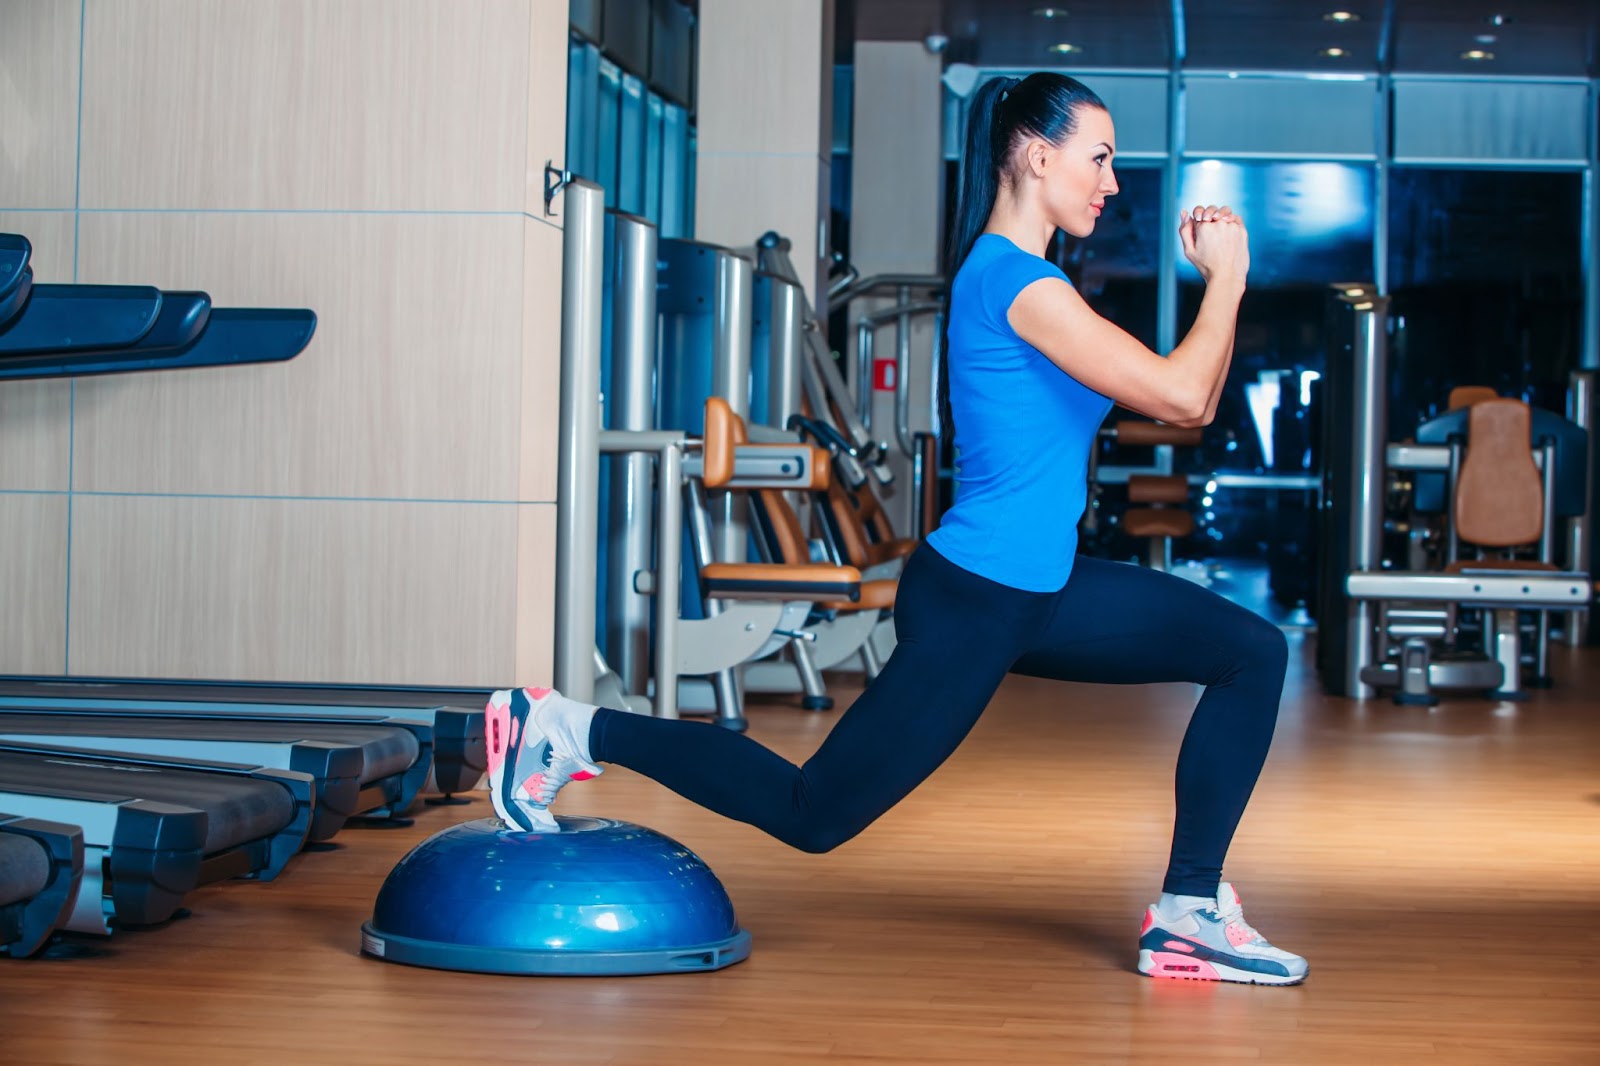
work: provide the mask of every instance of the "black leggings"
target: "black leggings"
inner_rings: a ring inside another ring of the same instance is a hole
[[[1017,590],[969,573],[924,544],[912,555],[901,577],[894,614],[898,644],[879,677],[849,706],[812,758],[798,768],[757,742],[709,723],[665,720],[601,709],[590,728],[593,758],[632,768],[712,811],[748,823],[805,852],[826,852],[860,833],[938,768],[967,735],[1009,671],[1044,678],[1111,684],[1190,682],[1206,686],[1180,748],[1176,773],[1176,823],[1164,891],[1213,897],[1228,847],[1269,749],[1285,675],[1288,648],[1281,632],[1262,618],[1186,580],[1141,567],[1079,556],[1066,587],[1050,594]]]

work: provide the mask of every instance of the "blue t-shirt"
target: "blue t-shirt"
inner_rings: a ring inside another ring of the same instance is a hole
[[[1066,585],[1077,547],[1077,526],[1086,505],[1088,460],[1096,433],[1113,402],[1074,379],[1015,333],[1006,316],[1015,298],[1027,285],[1044,278],[1067,278],[1057,267],[996,234],[981,234],[953,282],[946,360],[956,448],[955,501],[928,542],[950,561],[987,579],[1025,591],[1052,592]]]

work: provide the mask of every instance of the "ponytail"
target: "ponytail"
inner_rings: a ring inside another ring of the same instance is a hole
[[[984,82],[969,105],[961,166],[956,213],[947,244],[943,317],[946,334],[940,339],[945,356],[939,362],[937,396],[940,424],[937,428],[940,437],[951,438],[954,426],[949,397],[948,342],[952,290],[955,277],[985,227],[993,210],[998,190],[1000,151],[996,151],[996,141],[1008,146],[1009,134],[1004,141],[996,114],[1003,99],[1021,79],[998,77]]]
[[[948,342],[951,296],[955,278],[987,224],[994,209],[1005,163],[1019,137],[1037,136],[1059,146],[1077,131],[1077,109],[1084,106],[1106,109],[1100,97],[1076,79],[1055,72],[1040,72],[1023,79],[1000,77],[984,82],[969,104],[956,212],[947,247],[943,303],[946,332],[937,388],[941,436],[949,440],[954,428],[949,399]]]

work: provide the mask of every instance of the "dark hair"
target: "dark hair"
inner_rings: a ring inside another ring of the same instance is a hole
[[[1108,110],[1100,97],[1085,85],[1070,76],[1053,72],[1037,72],[1024,79],[997,77],[982,84],[969,106],[957,206],[947,248],[944,295],[946,335],[944,339],[946,358],[941,360],[938,393],[942,430],[947,436],[953,426],[949,402],[948,368],[950,295],[956,276],[987,224],[996,202],[1004,168],[1018,142],[1036,136],[1058,146],[1077,132],[1079,109],[1085,106]]]

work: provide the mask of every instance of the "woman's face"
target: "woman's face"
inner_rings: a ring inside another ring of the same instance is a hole
[[[1077,110],[1077,130],[1063,145],[1053,146],[1041,140],[1028,144],[1029,164],[1043,183],[1044,206],[1049,219],[1059,228],[1080,239],[1091,234],[1109,196],[1115,195],[1119,189],[1113,170],[1112,158],[1115,152],[1115,134],[1110,114],[1101,108],[1084,106]]]

